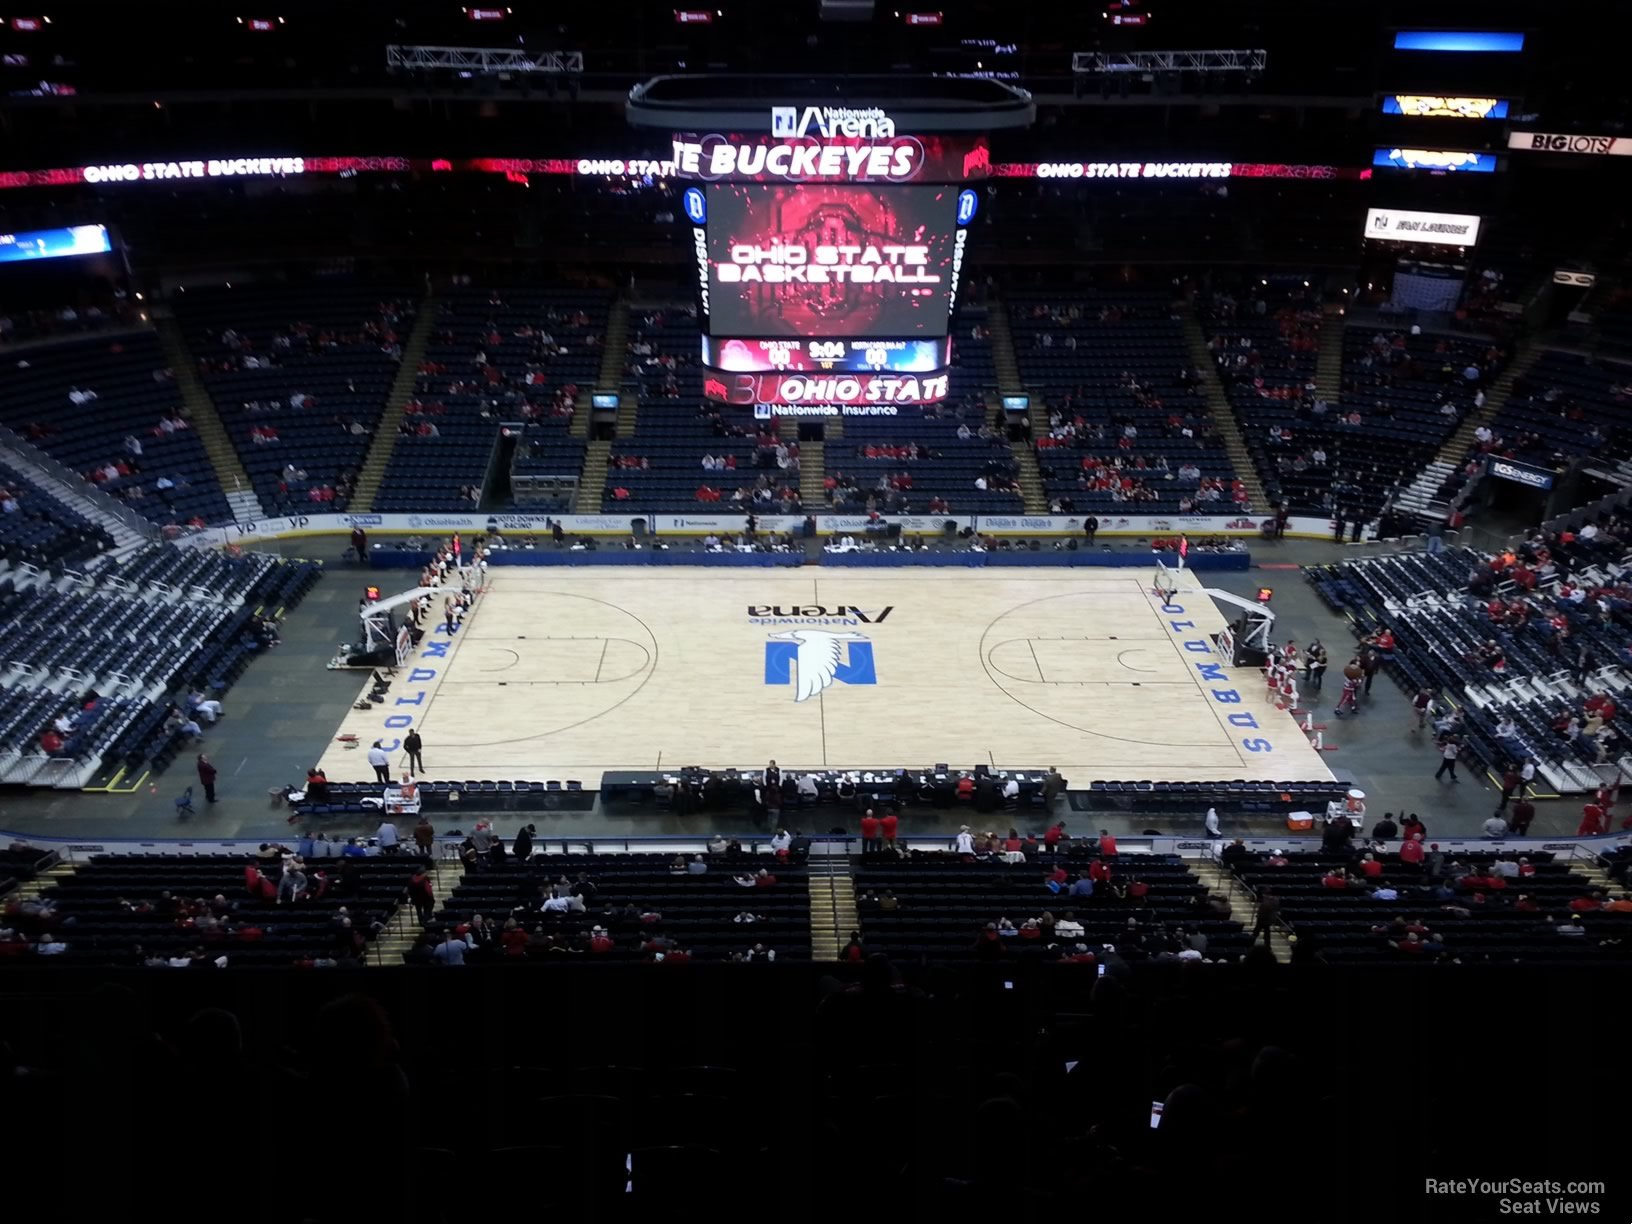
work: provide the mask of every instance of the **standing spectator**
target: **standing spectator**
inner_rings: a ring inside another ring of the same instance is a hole
[[[218,771],[206,754],[201,753],[197,754],[197,771],[207,802],[213,803],[217,801],[215,786]]]
[[[420,865],[408,884],[408,895],[421,926],[427,926],[434,911],[435,897],[428,866]]]
[[[370,559],[368,549],[367,535],[363,528],[355,525],[350,534],[350,541],[357,560],[365,566],[369,564]]]
[[[517,861],[523,863],[528,862],[532,856],[533,850],[533,840],[536,833],[536,825],[528,824],[519,829],[513,841],[512,851]]]
[[[972,856],[974,852],[974,840],[968,825],[961,825],[955,840],[955,851],[961,856]]]
[[[1312,691],[1321,691],[1325,672],[1329,663],[1327,651],[1318,638],[1311,642],[1305,654],[1307,680]]]
[[[1043,780],[1042,787],[1045,809],[1051,809],[1055,800],[1065,790],[1065,780],[1056,767],[1051,765]]]
[[[1511,817],[1511,826],[1514,833],[1520,836],[1529,836],[1529,827],[1535,815],[1535,807],[1525,795],[1521,793],[1518,801],[1514,804]]]
[[[418,851],[421,856],[428,857],[432,854],[435,842],[435,834],[434,829],[426,815],[422,813],[417,822],[412,835]]]
[[[1101,829],[1099,837],[1099,852],[1101,856],[1107,858],[1116,856],[1118,852],[1117,844],[1113,835],[1106,829]]]
[[[1521,789],[1522,780],[1516,765],[1510,763],[1503,774],[1502,781],[1501,798],[1497,809],[1498,813],[1505,810],[1513,794]]]
[[[376,831],[375,836],[381,853],[387,855],[394,855],[399,852],[400,842],[400,835],[394,823],[387,817],[383,817]]]
[[[1584,805],[1582,818],[1575,836],[1580,837],[1596,836],[1607,831],[1607,814],[1604,808],[1595,802]]]
[[[1460,749],[1460,745],[1454,737],[1444,739],[1440,749],[1441,755],[1441,763],[1434,776],[1436,781],[1448,772],[1452,783],[1459,782],[1456,772],[1456,764]]]
[[[1271,947],[1273,926],[1278,917],[1280,904],[1272,889],[1266,887],[1261,890],[1259,895],[1254,926],[1251,933],[1250,942],[1255,944],[1260,934],[1263,936],[1266,949]]]
[[[898,826],[898,816],[893,810],[887,810],[885,814],[880,821],[880,828],[885,848],[891,851],[895,850]]]
[[[382,784],[389,784],[391,780],[389,769],[389,756],[383,748],[380,740],[375,740],[367,754],[368,763],[374,769],[376,781]]]
[[[1360,665],[1364,676],[1364,683],[1363,692],[1367,697],[1371,694],[1373,681],[1381,666],[1381,659],[1376,651],[1369,648],[1362,653]]]
[[[865,812],[860,822],[860,828],[863,854],[872,853],[882,848],[882,844],[879,838],[880,828],[880,823],[873,810],[869,808]]]
[[[424,770],[422,755],[422,740],[417,728],[411,728],[403,740],[403,748],[407,752],[410,771],[416,775]]]

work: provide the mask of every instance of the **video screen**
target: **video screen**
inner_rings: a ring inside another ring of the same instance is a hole
[[[789,338],[758,340],[704,336],[702,340],[702,365],[729,372],[810,371],[867,371],[926,372],[947,368],[951,363],[951,337],[931,339],[889,339],[873,337],[855,340],[833,340]]]
[[[710,331],[718,336],[940,337],[947,333],[958,188],[949,186],[784,185],[719,183],[709,186],[708,249]]]
[[[0,263],[47,259],[106,253],[113,249],[106,227],[99,225],[84,225],[74,227],[13,233],[0,233]]]

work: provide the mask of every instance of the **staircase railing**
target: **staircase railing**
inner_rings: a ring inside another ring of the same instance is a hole
[[[99,513],[112,517],[146,538],[153,540],[161,538],[162,533],[156,524],[132,510],[61,463],[7,427],[0,425],[0,445],[12,450],[59,482],[68,485],[72,491],[96,507]]]

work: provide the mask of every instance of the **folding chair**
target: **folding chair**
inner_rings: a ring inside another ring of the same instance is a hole
[[[193,805],[193,786],[188,786],[181,796],[174,801],[177,819],[196,814]]]

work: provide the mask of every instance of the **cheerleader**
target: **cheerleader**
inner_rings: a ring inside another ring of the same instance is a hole
[[[1299,708],[1300,700],[1295,669],[1289,667],[1284,670],[1279,692],[1281,707],[1289,711]]]

